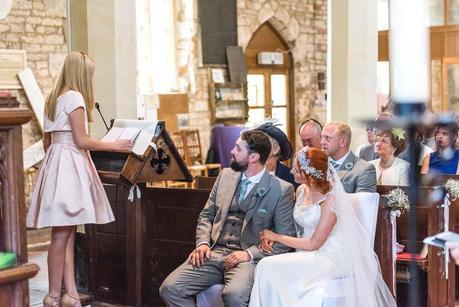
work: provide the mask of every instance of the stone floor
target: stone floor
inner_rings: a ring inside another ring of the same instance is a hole
[[[38,264],[40,268],[40,270],[37,275],[33,278],[29,280],[29,296],[30,306],[42,306],[42,302],[43,298],[47,292],[48,288],[47,267],[47,250],[41,251],[30,251],[28,252],[30,262]],[[96,302],[87,306],[98,307],[122,307],[119,305],[115,305]]]

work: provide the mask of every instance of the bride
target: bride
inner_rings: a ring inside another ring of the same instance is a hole
[[[318,149],[305,147],[297,153],[292,171],[296,181],[301,184],[297,191],[297,199],[294,211],[294,217],[299,230],[296,238],[278,234],[266,229],[260,235],[260,248],[266,252],[270,252],[273,243],[278,242],[296,249],[296,252],[266,257],[259,262],[256,268],[255,279],[249,306],[253,307],[296,306],[321,307],[323,302],[326,289],[331,280],[344,278],[345,307],[358,306],[364,307],[371,306],[385,307],[397,305],[381,276],[379,263],[365,235],[364,230],[354,215],[352,209],[346,199],[346,194],[337,174],[332,167],[329,167],[327,154]]]

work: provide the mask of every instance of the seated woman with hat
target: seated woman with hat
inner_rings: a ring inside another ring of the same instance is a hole
[[[268,135],[271,142],[271,152],[265,165],[267,170],[272,173],[279,178],[292,184],[295,189],[299,186],[295,181],[290,168],[279,161],[284,161],[290,159],[292,152],[292,146],[287,137],[285,133],[271,122],[268,122],[261,125],[256,129],[264,132]]]

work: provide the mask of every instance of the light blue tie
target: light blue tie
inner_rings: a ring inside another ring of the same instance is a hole
[[[248,185],[251,183],[249,179],[246,178],[242,180],[241,183],[239,198],[239,202],[241,202],[244,198],[247,191]]]
[[[330,160],[330,162],[335,169],[336,170],[338,170],[340,165],[336,162],[332,160]]]

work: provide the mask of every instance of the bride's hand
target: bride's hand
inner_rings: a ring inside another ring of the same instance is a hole
[[[273,242],[277,241],[278,234],[277,234],[270,230],[266,229],[260,233],[259,241],[260,239],[260,241],[265,240],[273,241]]]
[[[261,240],[258,246],[263,252],[267,253],[271,253],[273,249],[272,247],[274,243],[274,241],[269,241],[271,240],[263,239],[265,240]]]

